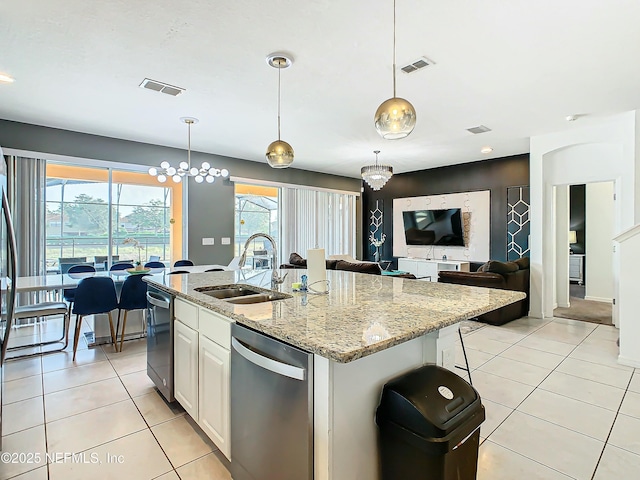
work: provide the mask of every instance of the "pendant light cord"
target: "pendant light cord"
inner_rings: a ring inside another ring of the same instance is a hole
[[[396,0],[394,0],[393,3],[393,97],[396,98]]]
[[[280,115],[280,107],[281,101],[280,102],[281,81],[281,73],[282,65],[279,60],[278,65],[278,141],[280,141],[280,122],[281,124]]]
[[[191,167],[190,157],[190,153],[191,147],[190,148],[191,140],[191,124],[194,122],[190,121],[187,121],[188,127],[188,171],[190,171]]]

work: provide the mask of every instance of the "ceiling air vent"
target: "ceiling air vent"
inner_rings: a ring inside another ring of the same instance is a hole
[[[175,86],[147,78],[145,78],[139,86],[143,88],[167,94],[172,96],[176,96],[180,94],[186,90],[180,87]]]
[[[417,71],[431,65],[436,63],[430,60],[425,57],[420,57],[420,58],[404,66],[400,67],[403,72],[409,74]]]
[[[487,132],[491,131],[491,129],[483,125],[480,125],[476,127],[469,128],[466,130],[473,134],[478,134]]]

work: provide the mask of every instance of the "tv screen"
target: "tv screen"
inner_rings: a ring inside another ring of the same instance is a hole
[[[403,218],[406,242],[407,245],[430,245],[453,246],[464,246],[463,228],[461,208],[453,208],[451,209],[407,211],[403,212]]]

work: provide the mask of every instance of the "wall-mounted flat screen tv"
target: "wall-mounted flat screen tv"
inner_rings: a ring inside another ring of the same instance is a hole
[[[452,209],[407,211],[403,211],[403,218],[406,242],[407,245],[429,245],[452,246],[464,246],[463,225],[461,210],[460,208],[450,208]]]

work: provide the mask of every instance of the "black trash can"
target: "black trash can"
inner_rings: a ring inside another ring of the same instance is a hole
[[[428,365],[412,371],[386,384],[376,414],[376,422],[379,427],[379,436],[381,480],[471,480],[476,478],[480,427],[485,418],[485,412],[477,391],[460,377],[448,370],[435,365]]]

